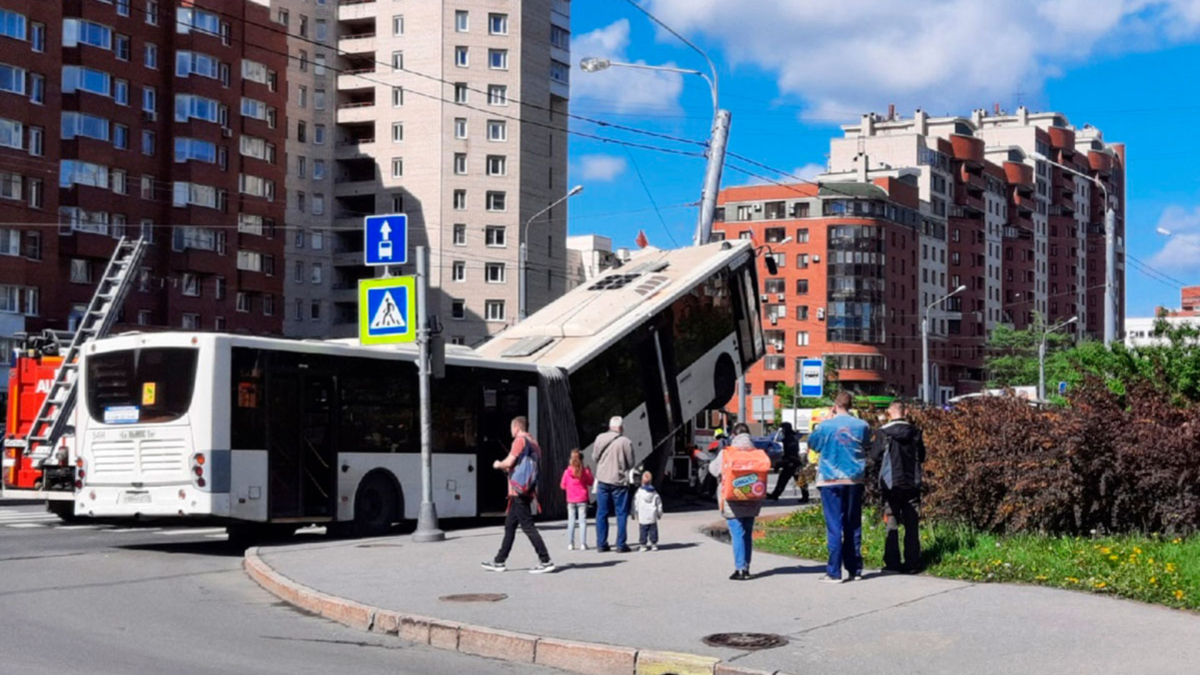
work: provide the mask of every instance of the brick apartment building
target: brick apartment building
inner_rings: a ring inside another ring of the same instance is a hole
[[[931,118],[920,110],[910,119],[866,114],[860,124],[842,127],[846,137],[832,140],[828,171],[811,184],[732,188],[722,191],[718,237],[749,237],[772,246],[782,271],[775,277],[762,276],[769,355],[747,376],[755,394],[771,393],[778,383],[794,383],[801,359],[832,356],[838,361],[841,382],[862,394],[921,395],[921,320],[928,306],[960,286],[967,288],[929,312],[931,377],[940,399],[981,389],[986,342],[999,324],[1022,328],[1079,316],[1078,337],[1098,338],[1103,334],[1105,261],[1103,192],[1090,180],[1056,168],[1056,162],[1104,182],[1116,210],[1118,299],[1124,296],[1124,146],[1105,144],[1101,132],[1089,126],[1077,130],[1059,113],[1032,113],[1020,107],[1014,115],[976,111],[969,117]],[[1124,312],[1123,298],[1117,309],[1119,336]]]
[[[70,330],[89,299],[119,236],[142,236],[152,241],[116,330],[147,326],[276,334],[281,332],[284,238],[281,226],[284,219],[287,37],[255,25],[270,22],[265,1],[213,0],[174,3],[139,0],[0,0],[0,343],[6,343],[16,331]]]

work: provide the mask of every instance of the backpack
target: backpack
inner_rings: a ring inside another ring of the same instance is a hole
[[[740,449],[727,448],[723,451],[721,471],[721,497],[724,502],[750,502],[763,500],[766,496],[768,475],[771,468],[771,460],[765,451],[755,448]]]
[[[509,476],[509,482],[515,494],[523,496],[534,494],[538,479],[538,468],[540,457],[540,449],[531,436],[524,436],[525,444],[521,454],[518,458]]]

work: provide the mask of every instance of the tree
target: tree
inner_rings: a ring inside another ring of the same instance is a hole
[[[1019,331],[1004,325],[997,326],[993,331],[986,348],[985,367],[988,387],[995,388],[1037,385],[1039,372],[1038,351],[1045,327],[1038,316],[1037,324],[1027,329]],[[1060,381],[1050,377],[1049,365],[1053,355],[1069,346],[1070,336],[1060,332],[1046,334],[1047,342],[1047,381]]]
[[[796,397],[796,392],[793,386],[785,384],[777,385],[775,393],[779,400],[778,409],[827,407],[832,405],[832,399],[838,388],[839,384],[836,359],[832,357],[824,357],[824,379],[823,388],[824,396],[819,398],[805,397]]]

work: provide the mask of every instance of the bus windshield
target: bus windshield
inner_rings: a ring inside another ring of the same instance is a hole
[[[196,372],[197,350],[193,348],[144,348],[91,355],[87,359],[87,404],[89,413],[94,420],[108,424],[161,423],[175,420],[186,414],[190,406]]]

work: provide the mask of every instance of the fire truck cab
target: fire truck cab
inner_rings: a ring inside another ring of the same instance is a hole
[[[41,406],[50,391],[57,371],[63,360],[59,353],[59,337],[52,332],[39,335],[25,336],[10,370],[3,447],[2,477],[4,498],[39,499],[51,500],[51,510],[64,516],[70,515],[74,488],[74,474],[70,464],[73,434],[64,432],[51,456],[43,461],[32,456],[27,452],[30,430]],[[58,505],[63,505],[64,513],[59,513]]]

